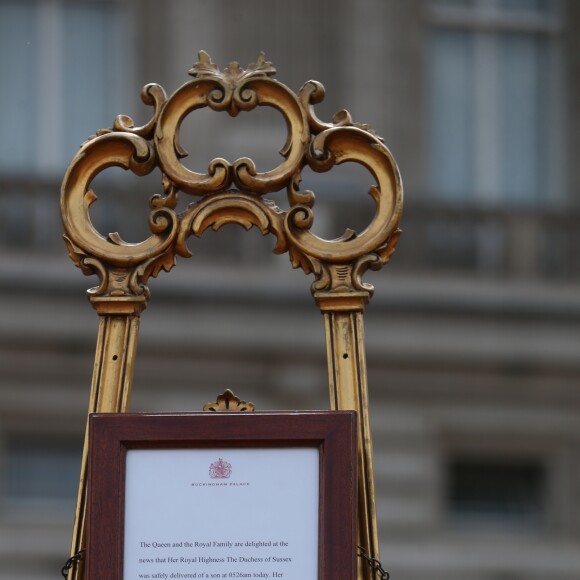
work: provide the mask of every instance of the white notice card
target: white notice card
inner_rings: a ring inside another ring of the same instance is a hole
[[[124,558],[124,580],[155,579],[221,579],[252,578],[294,580],[317,580],[318,570],[319,452],[317,448],[228,448],[211,449],[128,450],[126,460]]]

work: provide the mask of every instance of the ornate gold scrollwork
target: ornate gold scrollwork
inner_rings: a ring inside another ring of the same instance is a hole
[[[324,89],[320,83],[310,81],[296,94],[272,77],[277,71],[261,52],[257,61],[244,70],[235,61],[221,71],[205,52],[200,52],[198,61],[189,72],[193,78],[168,98],[160,85],[148,84],[141,93],[143,102],[155,108],[151,121],[137,128],[130,117],[118,115],[111,129],[102,130],[82,145],[67,171],[62,187],[61,206],[69,254],[85,274],[98,274],[101,284],[90,291],[94,296],[128,296],[147,295],[147,279],[174,266],[176,255],[188,257],[187,239],[190,235],[201,236],[207,227],[218,229],[226,223],[237,223],[248,229],[254,225],[264,234],[271,233],[277,237],[276,253],[289,252],[292,265],[315,275],[312,291],[341,292],[348,290],[372,292],[372,286],[362,282],[362,276],[367,269],[378,269],[389,260],[399,236],[398,224],[402,207],[402,185],[395,162],[380,138],[366,126],[354,123],[346,111],[339,112],[329,124],[321,121],[315,116],[314,105],[324,98]],[[198,109],[205,107],[235,115],[261,106],[272,107],[283,116],[287,127],[287,141],[280,153],[284,160],[273,169],[260,173],[251,159],[244,157],[232,162],[219,158],[212,160],[204,174],[186,168],[181,161],[186,154],[179,142],[179,130],[184,119]],[[354,162],[366,168],[377,182],[368,192],[377,206],[370,224],[359,234],[348,229],[339,239],[325,240],[312,233],[315,199],[313,192],[299,190],[302,170],[306,166],[317,172],[325,172],[344,162]],[[141,176],[159,167],[163,175],[163,193],[152,197],[149,225],[153,235],[137,244],[126,243],[116,232],[103,237],[90,222],[89,207],[98,197],[89,187],[95,176],[111,166],[119,166]],[[283,189],[287,191],[290,208],[284,212],[262,196]],[[179,215],[175,213],[179,192],[199,197]]]

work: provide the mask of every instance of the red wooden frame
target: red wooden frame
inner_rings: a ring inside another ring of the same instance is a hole
[[[88,511],[86,561],[87,580],[123,580],[124,538],[125,466],[126,451],[130,449],[159,449],[228,447],[241,448],[314,447],[320,450],[319,493],[318,580],[354,580],[356,576],[356,413],[351,411],[311,411],[280,413],[259,412],[245,413],[140,414],[92,414],[89,418],[89,454]]]

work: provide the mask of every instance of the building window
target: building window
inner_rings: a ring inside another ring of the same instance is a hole
[[[120,108],[123,71],[127,48],[123,44],[123,5],[111,0],[0,0],[0,75],[4,87],[0,94],[0,125],[3,137],[0,143],[0,173],[10,176],[37,174],[60,177],[66,166],[82,142],[99,128],[111,125]]]
[[[545,467],[541,461],[473,458],[456,458],[449,462],[447,470],[447,512],[452,523],[457,524],[486,525],[534,528],[545,524],[545,518],[547,487]]]
[[[67,515],[72,515],[77,493],[80,470],[82,449],[75,440],[18,438],[8,438],[4,449],[2,487],[4,497],[3,506],[8,513],[51,513],[60,512]]]
[[[427,61],[428,79],[428,188],[439,198],[490,204],[536,204],[555,200],[563,195],[562,168],[557,166],[562,157],[562,87],[559,39],[561,28],[558,12],[559,2],[552,0],[437,0],[430,3],[430,30]]]

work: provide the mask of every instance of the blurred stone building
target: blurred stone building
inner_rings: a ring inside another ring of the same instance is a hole
[[[57,577],[68,555],[84,425],[98,319],[83,295],[94,282],[75,269],[60,238],[59,188],[64,170],[81,142],[122,112],[144,122],[151,111],[139,100],[140,86],[157,81],[170,93],[188,80],[187,72],[202,48],[222,67],[235,58],[244,67],[263,49],[278,70],[277,78],[295,90],[312,77],[326,85],[327,97],[316,109],[324,120],[343,108],[381,134],[399,163],[405,186],[404,233],[391,265],[367,278],[377,288],[365,317],[382,561],[394,580],[570,580],[580,578],[580,165],[580,3],[570,0],[359,0],[311,1],[0,0],[0,580],[46,580]],[[263,410],[327,408],[328,395],[322,319],[309,293],[310,279],[271,252],[274,240],[232,226],[189,242],[195,256],[151,283],[152,299],[142,318],[132,410],[195,411],[228,387]],[[261,168],[273,165],[286,134],[282,121],[274,112],[247,113],[234,120],[203,109],[188,118],[181,133],[191,167],[205,168],[212,157],[253,157]],[[348,228],[363,229],[373,212],[369,176],[362,168],[340,167],[325,175],[306,174],[302,186],[317,193],[315,233],[329,239]],[[160,173],[141,179],[114,169],[96,178],[93,220],[102,233],[117,231],[130,242],[147,236],[147,198],[160,190]]]

